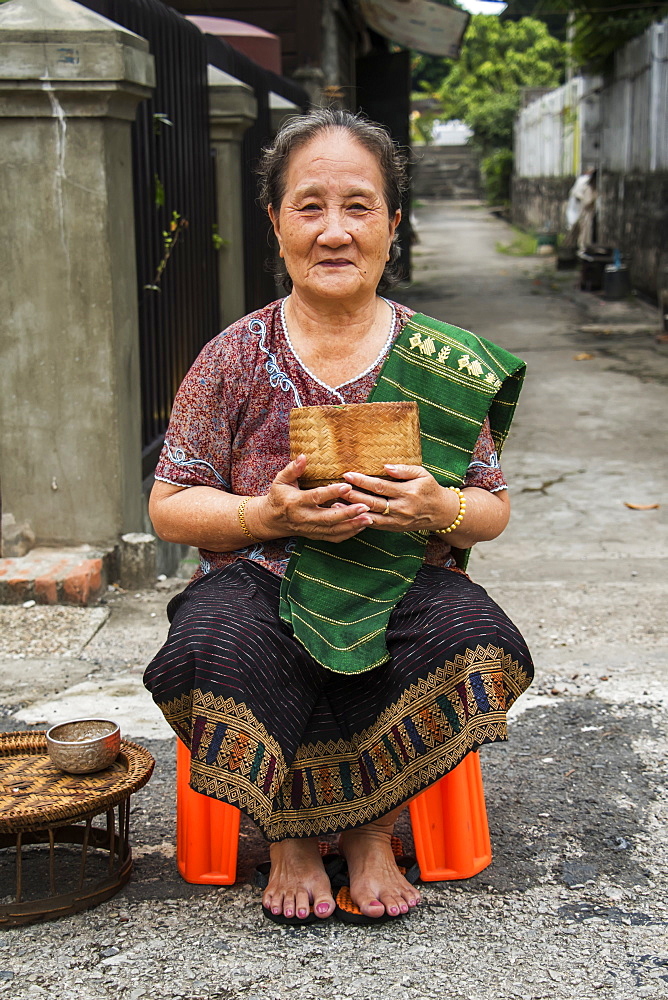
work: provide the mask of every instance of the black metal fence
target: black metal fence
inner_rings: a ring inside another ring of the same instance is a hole
[[[81,0],[88,7],[146,39],[155,58],[156,88],[151,98],[139,105],[132,133],[134,195],[141,368],[143,476],[152,474],[162,445],[174,396],[182,379],[201,347],[219,331],[219,299],[217,287],[215,181],[214,163],[209,140],[207,80],[207,63],[212,63],[253,87],[258,103],[258,121],[247,131],[243,144],[244,167],[242,189],[247,311],[260,307],[275,296],[275,281],[263,265],[270,254],[266,218],[258,207],[254,169],[262,148],[271,138],[269,95],[271,89],[306,109],[307,95],[300,87],[265,70],[226,43],[202,33],[184,17],[157,0]]]
[[[217,271],[214,243],[215,209],[214,171],[209,140],[206,47],[202,34],[183,17],[157,0],[85,0],[86,5],[148,40],[155,61],[156,87],[152,97],[139,105],[133,131],[133,171],[140,342],[142,405],[142,436],[144,475],[152,473],[162,444],[174,395],[187,369],[203,345],[219,331]]]
[[[276,297],[275,279],[266,266],[271,257],[273,246],[267,214],[258,205],[256,170],[263,148],[271,139],[270,108],[270,93],[273,92],[290,101],[304,111],[308,110],[308,94],[298,85],[263,68],[227,43],[207,34],[207,49],[209,62],[250,86],[254,90],[258,108],[257,120],[245,133],[242,146],[243,163],[241,196],[243,201],[245,293],[246,310],[250,311],[261,306]]]

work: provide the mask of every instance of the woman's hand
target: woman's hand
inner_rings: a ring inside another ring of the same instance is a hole
[[[343,478],[354,487],[345,499],[350,503],[367,503],[374,527],[384,530],[399,532],[422,530],[433,531],[449,527],[459,514],[459,498],[455,492],[439,485],[433,476],[423,467],[400,465],[385,465],[390,481],[357,473],[345,473]],[[507,525],[510,509],[507,490],[493,493],[477,488],[466,488],[465,493],[467,503],[465,516],[459,527],[443,537],[451,544],[466,549],[477,542],[497,537]]]
[[[353,487],[344,483],[310,490],[300,490],[298,482],[306,467],[306,459],[303,455],[290,463],[277,474],[266,496],[251,498],[246,507],[245,515],[249,530],[261,540],[295,535],[312,539],[340,542],[352,537],[373,524],[373,520],[369,513],[369,505],[366,498],[348,503]],[[333,503],[329,508],[323,505]]]
[[[428,530],[447,527],[456,518],[459,507],[458,497],[451,491],[445,490],[423,466],[384,466],[393,481],[363,475],[359,473],[345,473],[343,478],[354,487],[346,498],[348,502],[366,503],[370,510],[375,527],[397,532]],[[390,510],[385,513],[388,502]]]

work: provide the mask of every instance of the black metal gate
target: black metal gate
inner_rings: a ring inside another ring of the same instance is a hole
[[[243,201],[244,238],[245,300],[247,312],[260,307],[276,297],[275,279],[266,266],[272,254],[273,244],[268,217],[258,204],[256,170],[263,148],[272,138],[269,99],[272,91],[289,100],[305,112],[308,108],[308,96],[300,86],[263,68],[223,40],[207,35],[208,56],[209,62],[253,88],[257,100],[258,116],[255,122],[245,133],[242,145],[243,164],[241,197]]]
[[[408,152],[410,148],[410,55],[408,51],[392,52],[376,49],[366,56],[358,58],[356,62],[357,88],[357,103],[368,117],[384,125],[398,144]],[[400,264],[403,278],[411,278],[411,251],[412,231],[410,223],[410,204],[411,198],[410,189],[404,195],[402,207],[402,218],[398,231],[400,250]]]
[[[84,0],[85,5],[145,38],[155,59],[156,85],[152,98],[139,105],[132,135],[135,220],[141,367],[143,475],[153,472],[169,418],[172,401],[182,379],[201,347],[219,331],[217,269],[214,244],[215,222],[215,175],[209,140],[206,43],[203,35],[186,19],[157,0]]]

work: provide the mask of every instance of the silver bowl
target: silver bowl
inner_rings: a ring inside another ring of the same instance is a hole
[[[120,750],[121,736],[119,725],[112,721],[99,719],[80,719],[66,722],[52,726],[46,733],[47,750],[53,763],[63,771],[76,774],[91,773],[104,769],[114,762]]]

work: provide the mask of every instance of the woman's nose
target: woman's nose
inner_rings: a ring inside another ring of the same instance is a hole
[[[325,246],[336,247],[352,243],[352,237],[345,225],[345,218],[343,214],[337,211],[331,211],[324,214],[323,219],[323,228],[317,239],[317,244]]]

